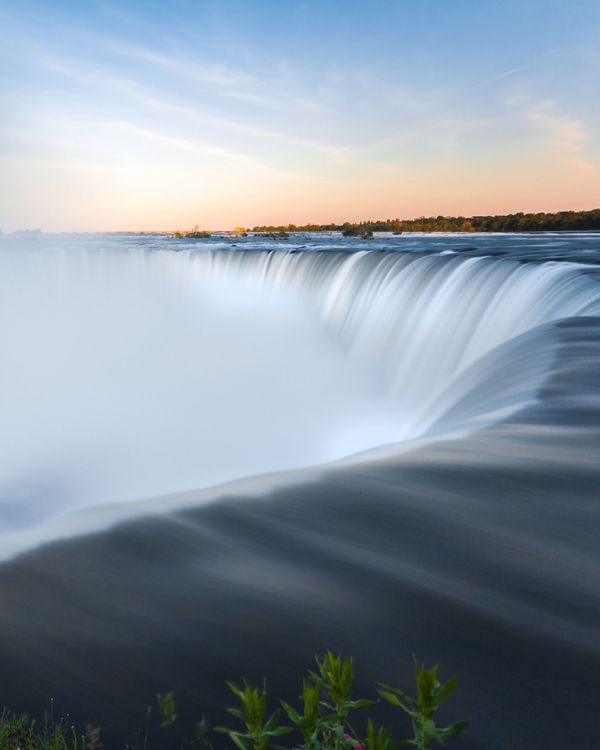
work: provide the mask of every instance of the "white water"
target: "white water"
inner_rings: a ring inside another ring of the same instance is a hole
[[[554,355],[548,346],[530,360],[533,342],[516,338],[552,320],[600,312],[600,287],[568,265],[527,265],[487,259],[374,253],[324,253],[88,251],[71,243],[63,249],[4,249],[0,254],[0,527],[7,534],[29,528],[82,506],[121,501],[207,486],[244,476],[326,462],[379,445],[484,424],[533,400]]]

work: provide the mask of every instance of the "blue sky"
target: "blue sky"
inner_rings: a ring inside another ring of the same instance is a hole
[[[37,226],[47,230],[140,229],[187,227],[196,224],[210,228],[263,223],[322,221],[417,215],[591,208],[600,205],[600,4],[596,0],[552,1],[378,0],[358,2],[333,0],[121,2],[0,2],[0,225],[6,230]]]

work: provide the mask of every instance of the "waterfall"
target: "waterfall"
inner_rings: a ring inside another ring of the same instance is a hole
[[[600,315],[600,285],[579,267],[565,263],[524,264],[508,259],[400,252],[296,252],[229,249],[185,251],[122,247],[115,239],[92,248],[72,237],[69,242],[0,248],[0,534],[19,534],[82,508],[199,488],[250,475],[317,465],[379,446],[477,429],[534,402],[558,354],[552,326],[570,317]]]
[[[597,315],[600,311],[600,286],[577,267],[559,263],[529,264],[483,257],[463,258],[458,256],[405,254],[395,252],[305,253],[229,251],[188,253],[188,262],[197,278],[251,277],[268,290],[298,290],[309,295],[323,325],[337,335],[354,367],[367,362],[387,396],[392,399],[400,438],[407,439],[422,436],[452,403],[444,403],[439,395],[452,390],[450,386],[486,357],[487,378],[495,379],[488,365],[489,354],[504,344],[503,357],[515,356],[506,344],[543,325],[574,316]],[[529,383],[528,398],[539,384],[528,366],[527,352],[521,349],[518,360],[510,365],[522,371]],[[498,362],[498,367],[506,369],[506,362]],[[503,379],[495,383],[502,390]]]

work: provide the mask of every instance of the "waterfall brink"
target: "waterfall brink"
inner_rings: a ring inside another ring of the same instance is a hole
[[[534,403],[555,365],[559,346],[555,328],[559,321],[600,314],[600,284],[579,267],[564,263],[526,264],[504,259],[393,252],[289,252],[228,249],[176,252],[164,249],[87,248],[72,240],[58,245],[0,249],[0,343],[4,365],[0,373],[0,533],[5,551],[28,547],[32,539],[52,537],[48,523],[66,529],[65,516],[83,508],[190,490],[258,474],[314,466],[394,443],[403,451],[414,441],[469,431],[494,423]]]
[[[470,370],[488,353],[534,329],[565,318],[600,314],[600,286],[576,268],[562,264],[529,265],[483,257],[466,259],[454,256],[404,254],[393,252],[321,253],[249,252],[189,253],[189,263],[201,279],[207,274],[222,278],[232,275],[253,277],[268,289],[295,289],[308,292],[323,324],[337,335],[354,363],[369,363],[383,390],[393,398],[400,440],[423,436],[451,405],[439,397],[445,392],[451,400],[451,384]],[[523,346],[511,365],[524,373],[523,403],[533,396],[541,381],[533,379],[532,367]],[[488,357],[485,376],[493,382],[494,374]],[[499,374],[506,375],[506,362],[498,361]],[[511,357],[510,347],[503,347],[503,357]],[[495,385],[501,390],[505,382],[499,378]],[[511,406],[517,407],[522,403],[517,399]],[[478,377],[470,372],[471,382]],[[536,374],[543,376],[542,367]]]

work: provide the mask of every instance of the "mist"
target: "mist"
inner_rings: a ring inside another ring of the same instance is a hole
[[[367,366],[348,365],[348,357],[338,340],[323,328],[314,309],[299,292],[267,291],[254,279],[235,274],[213,277],[190,273],[183,257],[172,253],[88,252],[71,245],[64,248],[9,248],[0,253],[0,469],[1,523],[5,529],[23,529],[84,505],[116,502],[203,487],[240,477],[322,463],[396,438],[393,415]]]

